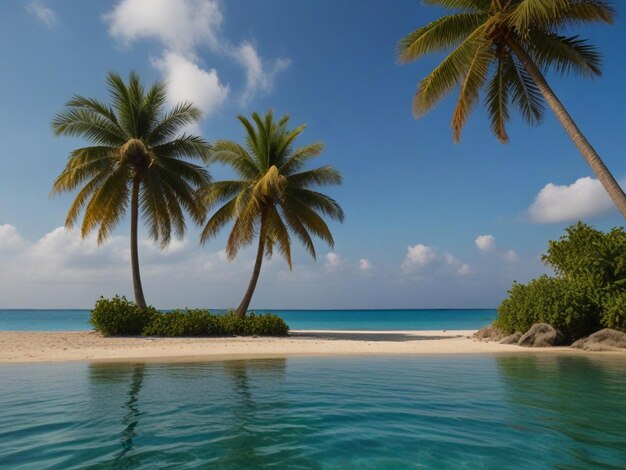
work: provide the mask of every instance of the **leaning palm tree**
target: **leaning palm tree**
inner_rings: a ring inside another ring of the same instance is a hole
[[[342,179],[338,171],[329,165],[303,171],[307,161],[319,155],[324,148],[320,142],[293,149],[294,140],[304,131],[304,124],[292,130],[288,128],[289,117],[285,116],[276,122],[271,111],[262,117],[256,113],[252,114],[253,123],[242,116],[238,117],[247,134],[245,147],[234,142],[225,140],[215,142],[212,160],[230,165],[241,179],[211,183],[199,191],[199,198],[208,210],[221,205],[209,219],[201,234],[201,242],[204,243],[217,234],[220,229],[232,221],[233,225],[226,243],[226,253],[230,260],[234,259],[241,248],[251,244],[255,236],[258,236],[258,247],[252,276],[246,292],[237,310],[239,316],[244,317],[253,295],[259,276],[264,255],[271,256],[276,247],[292,268],[290,232],[301,242],[315,260],[316,254],[311,235],[318,237],[333,247],[335,242],[322,214],[342,222],[344,215],[340,205],[328,196],[311,189],[312,186],[341,184]]]
[[[459,96],[452,120],[454,139],[459,142],[462,128],[478,101],[481,90],[486,87],[485,103],[491,120],[491,128],[500,141],[507,142],[506,124],[509,118],[511,106],[517,108],[526,122],[537,124],[542,120],[545,100],[588,163],[624,217],[626,217],[626,196],[597,153],[578,128],[545,79],[544,72],[551,69],[559,73],[573,72],[589,77],[600,75],[600,56],[594,46],[577,36],[567,36],[562,32],[563,28],[594,22],[613,23],[615,10],[605,0],[423,0],[426,5],[438,5],[456,11],[410,33],[398,44],[398,60],[403,63],[411,62],[427,54],[453,49],[437,67],[419,83],[413,102],[414,113],[418,118],[429,111],[458,85]]]
[[[202,223],[204,213],[195,196],[197,188],[209,183],[209,175],[203,167],[185,160],[209,157],[210,148],[203,138],[181,132],[183,128],[197,122],[201,112],[190,103],[180,103],[166,113],[166,85],[159,81],[146,90],[135,73],[131,73],[127,84],[118,74],[108,73],[107,82],[112,105],[108,105],[97,100],[76,95],[66,104],[66,108],[53,118],[52,127],[55,134],[85,138],[95,144],[72,151],[62,172],[55,180],[52,190],[54,194],[81,188],[69,210],[65,223],[66,227],[72,228],[84,210],[81,232],[83,239],[96,228],[98,245],[104,242],[125,214],[130,202],[131,220],[130,250],[134,292],[137,305],[144,309],[146,305],[140,275],[138,255],[138,219],[140,210],[144,222],[148,225],[151,238],[160,242],[163,248],[169,244],[173,231],[176,237],[182,237],[186,229],[184,211],[188,212],[195,222]]]

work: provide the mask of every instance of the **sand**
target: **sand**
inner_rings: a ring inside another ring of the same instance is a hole
[[[160,361],[193,361],[301,356],[354,355],[422,355],[556,352],[580,355],[581,351],[565,348],[551,348],[531,349],[474,340],[471,336],[475,331],[440,331],[292,331],[289,337],[281,338],[241,337],[227,338],[158,338],[140,337],[106,338],[95,332],[0,332],[0,363],[54,362],[71,361]]]

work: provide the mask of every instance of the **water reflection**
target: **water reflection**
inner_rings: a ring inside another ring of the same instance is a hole
[[[622,468],[626,457],[624,446],[626,423],[624,408],[626,401],[626,362],[612,358],[551,355],[530,355],[514,357],[497,357],[496,361],[501,372],[508,424],[522,434],[525,442],[534,441],[533,447],[536,452],[546,452],[557,468],[571,468],[572,464],[588,467]]]

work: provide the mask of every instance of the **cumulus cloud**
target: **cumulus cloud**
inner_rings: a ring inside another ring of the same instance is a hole
[[[57,25],[58,19],[57,14],[50,8],[46,6],[39,1],[33,1],[26,6],[26,11],[35,17],[49,28],[51,29]]]
[[[177,53],[167,52],[162,59],[154,61],[155,66],[162,71],[168,86],[168,100],[172,106],[180,102],[189,101],[201,109],[205,118],[210,115],[227,99],[229,92],[229,87],[221,83],[217,73],[216,69],[204,70],[193,61]]]
[[[490,254],[490,256],[500,258],[508,262],[514,262],[518,260],[517,253],[513,250],[503,250],[499,248],[496,243],[495,237],[491,235],[479,235],[474,241],[475,245],[481,252]]]
[[[342,264],[342,260],[340,256],[333,252],[330,252],[325,255],[325,267],[330,270],[338,269]]]
[[[109,34],[127,46],[139,40],[150,39],[158,41],[163,49],[161,57],[151,62],[162,71],[168,83],[169,100],[201,98],[196,103],[208,116],[227,99],[229,86],[220,83],[217,71],[213,68],[205,70],[199,56],[204,50],[229,58],[243,67],[246,79],[240,100],[242,104],[248,104],[257,94],[270,92],[277,74],[288,66],[289,61],[285,59],[265,60],[260,57],[255,46],[246,40],[237,47],[223,36],[221,28],[224,19],[218,0],[121,0],[104,18],[109,25]],[[194,82],[191,89],[185,88],[190,82]],[[181,65],[184,70],[178,70]]]
[[[0,251],[10,251],[18,249],[23,246],[25,242],[14,226],[9,224],[0,225]]]
[[[543,223],[573,222],[609,211],[613,207],[613,203],[599,181],[590,177],[578,178],[572,185],[556,185],[552,183],[546,184],[537,195],[533,203],[528,209],[528,213],[532,222]],[[621,181],[622,187],[625,181]]]
[[[368,260],[364,258],[361,258],[359,261],[359,269],[364,272],[369,271],[373,269],[373,267],[372,263]]]
[[[478,249],[485,252],[494,250],[496,245],[495,244],[495,238],[491,235],[479,235],[474,241],[474,242]]]
[[[407,247],[407,254],[401,266],[406,273],[428,265],[434,261],[437,257],[435,250],[431,247],[421,244],[415,244],[417,245]]]
[[[160,41],[165,49],[194,56],[197,47],[207,46],[213,50],[218,50],[221,46],[218,38],[223,18],[217,1],[207,0],[123,0],[118,3],[113,10],[104,16],[105,20],[109,23],[109,34],[128,45],[138,40],[145,39],[154,39]]]

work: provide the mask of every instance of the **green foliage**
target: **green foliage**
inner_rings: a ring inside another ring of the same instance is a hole
[[[251,121],[242,116],[238,116],[247,133],[245,147],[233,141],[222,140],[214,143],[211,159],[232,167],[237,174],[238,180],[209,183],[199,190],[199,198],[208,211],[220,206],[208,220],[201,234],[201,239],[203,243],[216,236],[223,227],[232,222],[232,227],[227,241],[226,252],[230,259],[235,258],[240,248],[250,245],[256,235],[264,236],[267,257],[271,256],[275,247],[282,254],[291,268],[291,242],[290,233],[297,238],[315,259],[316,254],[312,239],[314,235],[333,247],[334,240],[323,216],[343,222],[344,215],[340,205],[330,197],[315,190],[315,187],[340,184],[342,180],[340,173],[332,167],[327,165],[304,171],[307,162],[320,155],[323,149],[322,143],[315,143],[294,149],[294,142],[304,130],[304,124],[290,130],[288,115],[276,120],[271,110],[263,116],[253,112]]]
[[[600,329],[599,305],[593,301],[593,292],[594,286],[584,281],[561,278],[552,278],[545,275],[526,284],[514,283],[508,298],[504,300],[498,309],[498,317],[494,325],[510,333],[517,331],[525,332],[535,323],[547,323],[560,330],[567,338],[574,340],[592,333]]]
[[[626,333],[626,292],[620,292],[608,297],[603,306],[602,322],[606,327],[620,330]]]
[[[197,309],[177,310],[167,313],[157,314],[144,329],[142,334],[146,336],[180,337],[203,336],[284,336],[288,334],[289,328],[283,319],[273,314],[259,314],[252,313],[242,318],[232,312],[222,315],[211,314],[208,310]]]
[[[525,285],[516,283],[509,292],[509,296],[499,307],[496,325],[506,331],[526,331],[533,323],[546,322],[559,329],[572,340],[592,333],[604,326],[626,331],[626,233],[623,228],[614,228],[607,234],[580,222],[566,229],[566,234],[556,241],[550,241],[548,251],[542,260],[555,269],[556,277],[542,276]]]
[[[111,299],[100,297],[91,313],[90,323],[94,326],[95,330],[106,336],[139,335],[147,325],[149,325],[158,314],[156,310],[152,307],[141,309],[133,302],[117,295]]]
[[[587,77],[600,76],[600,56],[595,47],[577,35],[571,35],[569,27],[589,23],[613,23],[615,9],[606,0],[514,0],[500,1],[478,0],[425,0],[425,4],[441,6],[451,11],[446,15],[414,31],[401,40],[398,45],[398,60],[403,63],[414,61],[428,54],[448,52],[446,57],[419,83],[413,102],[413,109],[416,116],[424,115],[446,96],[455,90],[459,90],[457,105],[452,118],[452,125],[455,141],[460,140],[461,131],[469,115],[479,102],[482,91],[491,123],[491,129],[500,141],[508,142],[507,127],[511,107],[519,110],[523,119],[531,124],[540,123],[544,113],[543,97],[521,61],[520,50],[543,72],[552,70],[562,74],[572,72]]]
[[[111,105],[78,95],[67,102],[66,107],[53,118],[52,127],[55,134],[88,139],[94,145],[77,149],[70,153],[65,167],[54,183],[52,192],[56,194],[81,188],[68,213],[65,225],[71,229],[84,211],[81,233],[84,237],[97,228],[99,244],[104,241],[126,213],[130,201],[131,183],[136,182],[141,184],[139,202],[143,218],[149,229],[150,236],[166,247],[172,236],[182,236],[186,228],[184,217],[185,211],[199,224],[203,219],[203,209],[195,197],[196,188],[209,183],[209,175],[203,167],[187,160],[207,159],[211,147],[202,137],[184,134],[184,128],[200,120],[201,112],[190,103],[177,104],[171,111],[166,111],[166,84],[158,81],[146,90],[136,73],[131,73],[127,83],[116,73],[108,73],[107,82]]]
[[[543,257],[544,262],[553,267],[558,275],[573,278],[588,276],[593,277],[598,285],[605,287],[616,287],[622,289],[626,287],[626,232],[621,228],[613,228],[610,232],[605,233],[583,223],[579,223],[567,228],[566,234],[557,241],[549,241],[548,253]]]

